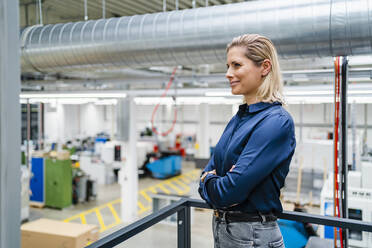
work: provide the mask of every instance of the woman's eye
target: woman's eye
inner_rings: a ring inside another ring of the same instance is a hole
[[[235,67],[239,67],[242,66],[238,63],[235,63],[234,65]]]

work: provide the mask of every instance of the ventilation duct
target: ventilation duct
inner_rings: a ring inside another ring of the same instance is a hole
[[[302,58],[314,56],[318,57],[344,55],[370,54],[372,37],[372,3],[368,0],[269,0],[267,1],[255,1],[201,8],[124,17],[81,22],[29,27],[22,32],[22,72],[57,72],[111,68],[122,68],[126,67],[139,68],[154,66],[192,65],[199,64],[225,63],[225,46],[233,37],[246,33],[258,33],[270,37],[276,45],[279,55],[283,58]]]

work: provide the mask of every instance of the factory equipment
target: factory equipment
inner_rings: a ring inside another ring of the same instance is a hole
[[[45,161],[45,205],[51,207],[59,208],[63,208],[71,205],[72,201],[72,169],[70,160],[59,160],[47,158]]]
[[[359,220],[370,222],[372,221],[372,188],[368,179],[363,173],[350,171],[348,175],[348,180],[349,184],[348,191],[348,210],[349,218]],[[321,192],[321,214],[327,216],[333,216],[333,174],[330,173],[325,183]],[[372,247],[372,233],[349,230],[349,245],[353,247]],[[320,226],[320,233],[321,237],[333,239],[334,231],[334,227],[324,226]],[[368,164],[362,163],[362,168],[365,167],[371,168],[372,164]]]
[[[143,165],[141,169],[145,175],[149,174],[155,178],[163,179],[178,175],[181,173],[181,168],[182,160],[180,151],[162,151],[160,152],[152,152],[147,154],[147,158]]]
[[[31,165],[30,172],[31,170],[30,189],[31,192],[30,197],[30,201],[32,201],[34,205],[35,204],[43,205],[45,202],[45,171],[44,158],[40,157],[33,157],[31,160]]]

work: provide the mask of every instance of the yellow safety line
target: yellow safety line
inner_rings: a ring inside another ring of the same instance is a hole
[[[97,207],[95,210],[95,211],[97,218],[101,228],[100,231],[104,231],[106,227],[105,226],[102,216],[99,210],[98,209]]]
[[[183,175],[181,175],[183,176],[179,178],[184,181],[186,183],[191,183],[189,182],[193,181],[187,178]]]
[[[196,179],[199,175],[196,174],[196,171],[192,171],[187,175],[193,179]]]
[[[182,191],[171,183],[170,181],[166,181],[165,183],[174,190],[180,195],[184,194],[183,193],[183,191]]]
[[[149,187],[149,189],[152,193],[156,194],[157,192],[157,191],[154,186],[150,186],[152,187]]]
[[[99,231],[100,233],[112,228],[120,224],[120,221],[119,223],[115,222],[107,226],[103,229],[102,229]]]
[[[139,215],[150,210],[150,207],[145,207],[147,208],[141,209],[138,213]]]
[[[161,184],[157,185],[157,187],[158,187],[162,190],[167,194],[171,194],[172,193]]]
[[[140,194],[149,202],[152,202],[152,200],[147,194],[145,191],[146,190],[142,190],[141,192],[140,190]]]
[[[116,222],[114,223],[119,223],[121,222],[120,218],[119,218],[117,213],[115,209],[113,208],[112,204],[108,204],[108,207],[112,213],[114,217]]]
[[[139,201],[138,200],[137,204],[141,211],[142,209],[142,211],[147,208]]]
[[[82,224],[86,224],[86,220],[85,215],[81,214],[80,216],[81,222]]]
[[[173,181],[185,189],[184,191],[185,193],[190,191],[190,187],[181,181],[180,180],[179,178],[175,178],[174,180],[173,178]]]
[[[68,222],[78,218],[80,218],[82,223],[85,224],[86,222],[86,215],[95,212],[101,227],[100,232],[102,232],[119,224],[121,221],[116,211],[112,205],[119,203],[123,200],[120,198],[114,200],[91,209],[82,212],[68,218],[63,221]],[[140,191],[140,193],[147,201],[151,202],[152,200],[145,191],[151,191],[152,193],[156,193],[159,191],[155,188],[157,187],[163,191],[167,194],[172,194],[164,185],[165,184],[169,185],[172,189],[176,190],[179,194],[183,194],[190,191],[190,187],[185,184],[189,183],[199,177],[200,169],[196,169],[172,178],[168,180],[146,188]],[[101,213],[99,211],[105,207],[109,208],[113,214],[116,222],[107,226],[105,226]],[[137,202],[140,209],[138,215],[151,209],[149,207],[145,207],[141,202]],[[177,188],[172,182],[176,183],[187,190],[182,191]]]
[[[102,209],[106,207],[107,207],[108,204],[114,204],[120,202],[121,202],[121,198],[114,200],[109,202],[93,208],[91,209],[86,210],[82,212],[72,216],[62,221],[67,222],[68,222],[74,219],[79,218],[81,214],[86,215],[96,211],[96,209]]]

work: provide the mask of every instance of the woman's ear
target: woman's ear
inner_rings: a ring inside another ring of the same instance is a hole
[[[262,72],[262,77],[265,77],[270,73],[271,69],[271,61],[269,59],[265,59],[262,63],[261,66],[262,70],[261,74]]]

